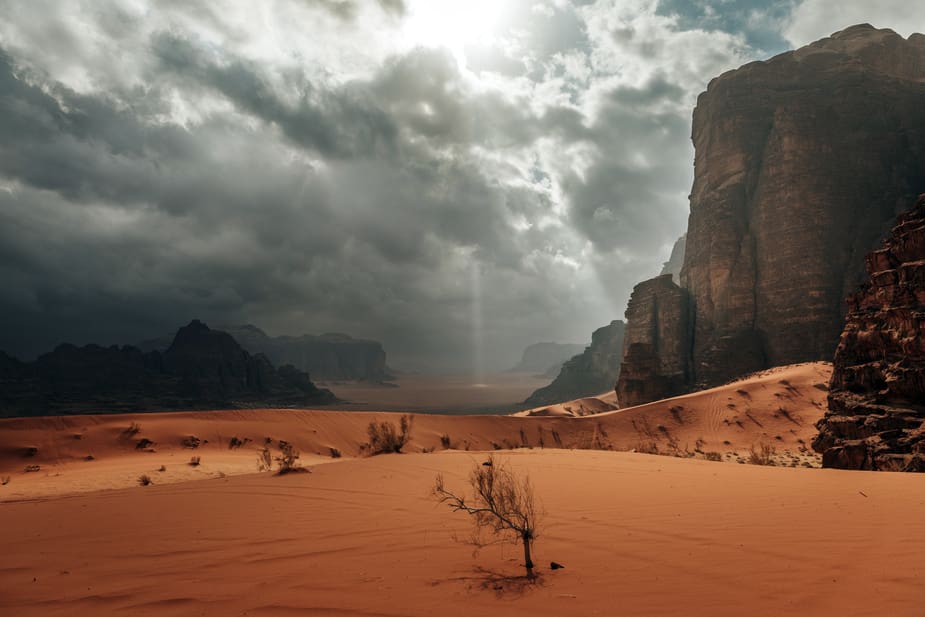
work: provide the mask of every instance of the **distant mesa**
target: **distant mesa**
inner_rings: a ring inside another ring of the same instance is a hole
[[[828,398],[829,410],[817,425],[821,432],[812,444],[823,456],[823,466],[850,469],[906,471],[925,472],[925,195],[921,195],[913,210],[900,216],[883,247],[867,255],[866,264],[869,280],[848,299],[848,314],[836,353]]]
[[[197,319],[179,329],[167,350],[144,352],[134,347],[87,345],[83,347],[63,344],[31,363],[24,363],[0,353],[0,413],[3,417],[191,409],[274,407],[301,407],[336,402],[336,397],[328,390],[316,388],[306,373],[291,366],[276,367],[262,354],[252,355],[242,348],[229,333],[213,330]]]
[[[558,375],[551,384],[535,391],[524,401],[525,405],[536,407],[558,403],[595,395],[612,389],[619,374],[622,355],[625,324],[622,320],[614,320],[608,325],[594,331],[591,344],[580,354],[573,357],[564,363]]]
[[[695,172],[683,261],[678,283],[659,278],[636,287],[627,316],[627,349],[617,392],[622,406],[656,400],[676,393],[725,383],[738,376],[770,367],[832,358],[845,320],[844,298],[864,279],[863,258],[889,231],[895,219],[925,187],[925,36],[915,34],[906,40],[891,30],[879,30],[865,24],[847,29],[795,51],[784,53],[764,62],[753,62],[712,80],[694,109],[692,137],[695,149]]]
[[[546,376],[553,379],[560,371],[564,362],[583,351],[585,345],[581,344],[569,343],[541,342],[528,346],[523,352],[520,362],[507,372],[523,373]]]
[[[219,326],[219,330],[229,333],[244,349],[254,354],[264,354],[276,365],[291,365],[307,373],[316,381],[368,381],[377,382],[386,381],[393,378],[386,364],[386,353],[379,342],[369,340],[355,339],[346,334],[330,333],[317,336],[309,335],[272,337],[256,326],[248,324],[235,326]],[[138,347],[146,351],[167,349],[173,337],[161,337],[140,343]]]

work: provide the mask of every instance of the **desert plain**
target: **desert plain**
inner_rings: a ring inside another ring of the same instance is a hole
[[[5,554],[0,566],[0,613],[7,615],[762,615],[919,615],[925,595],[920,579],[925,542],[918,521],[925,497],[918,474],[856,472],[822,469],[809,447],[824,406],[830,364],[814,363],[769,370],[717,388],[634,408],[606,411],[606,396],[509,416],[413,415],[411,435],[401,454],[370,455],[365,447],[369,422],[398,423],[402,414],[340,411],[253,410],[32,418],[0,420],[0,536]],[[522,552],[514,543],[471,545],[472,521],[436,502],[429,492],[438,473],[455,489],[468,491],[467,477],[490,455],[530,478],[543,511],[534,548],[537,580],[525,579]],[[276,455],[282,439],[296,446],[309,473],[258,472],[256,460],[265,445]]]

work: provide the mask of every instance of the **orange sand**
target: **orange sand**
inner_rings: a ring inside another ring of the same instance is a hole
[[[727,386],[645,406],[584,417],[416,416],[408,454],[357,458],[370,420],[398,422],[396,414],[267,410],[0,420],[0,485],[0,615],[616,615],[920,615],[925,592],[919,580],[924,539],[917,529],[923,504],[922,476],[728,464],[699,460],[708,452],[722,452],[730,463],[742,457],[751,445],[773,444],[779,465],[813,461],[798,448],[811,439],[822,404],[829,366],[808,364],[773,370]],[[522,445],[496,453],[532,478],[546,511],[534,554],[542,578],[534,585],[523,581],[519,547],[494,544],[473,555],[472,547],[452,539],[468,537],[470,520],[435,503],[427,493],[441,471],[452,488],[463,489],[468,471],[494,449]],[[279,476],[255,473],[256,453],[267,437],[295,442],[313,473]],[[641,444],[688,458],[620,452]],[[188,434],[209,441],[193,451],[179,444]],[[152,452],[134,449],[140,438],[153,440]],[[232,436],[251,440],[235,450],[227,446]],[[155,485],[136,486],[140,473],[149,474]],[[121,434],[133,421],[141,425],[135,436]],[[198,468],[186,464],[192,455],[202,456]],[[443,434],[456,450],[443,451]],[[341,450],[343,458],[330,458],[331,447]],[[26,465],[40,465],[39,472],[23,472]],[[551,572],[551,559],[567,566]]]

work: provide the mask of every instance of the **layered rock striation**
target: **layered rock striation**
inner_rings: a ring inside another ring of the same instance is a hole
[[[551,384],[535,391],[524,401],[524,405],[534,407],[553,404],[599,394],[612,389],[619,374],[622,355],[625,324],[622,320],[614,320],[608,325],[593,331],[591,344],[580,354],[575,356],[564,363],[558,375]]]
[[[848,299],[848,314],[835,356],[828,400],[829,410],[817,426],[821,431],[812,446],[823,455],[823,466],[849,469],[925,471],[925,319],[925,195],[921,195],[913,210],[901,216],[884,246],[866,257],[866,267],[870,280]]]
[[[690,306],[687,291],[673,282],[671,273],[667,273],[637,285],[633,290],[626,312],[627,325],[624,340],[624,357],[616,386],[616,395],[622,408],[680,394],[686,390],[690,379],[689,339],[690,331],[688,321]]]
[[[863,280],[863,255],[877,246],[901,211],[925,188],[925,117],[920,108],[925,96],[925,36],[917,34],[905,39],[891,31],[860,25],[764,62],[754,62],[714,79],[699,99],[693,117],[695,172],[681,283],[690,298],[688,389],[717,385],[749,372],[783,364],[832,359],[845,314],[843,298]],[[646,375],[651,357],[628,357],[623,369]]]
[[[329,403],[336,400],[330,391],[317,388],[305,373],[291,366],[275,368],[264,355],[247,353],[228,333],[209,329],[205,324],[195,320],[179,330],[170,346],[163,352],[155,351],[145,352],[130,346],[116,347],[61,345],[31,363],[24,363],[0,354],[0,416],[52,415],[184,409],[212,409],[219,408],[301,406]]]

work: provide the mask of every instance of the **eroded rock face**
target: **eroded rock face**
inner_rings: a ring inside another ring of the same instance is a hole
[[[553,378],[559,374],[562,366],[565,362],[583,351],[584,345],[579,344],[548,342],[542,342],[530,345],[524,350],[520,362],[509,371],[512,372],[540,374]]]
[[[523,403],[531,407],[554,404],[588,396],[596,395],[611,389],[619,374],[622,355],[625,324],[622,320],[614,320],[608,325],[594,331],[591,344],[584,351],[564,363],[558,375],[551,384],[534,392]]]
[[[692,136],[695,148],[695,173],[681,285],[690,295],[691,311],[689,389],[718,385],[746,373],[782,364],[831,359],[844,321],[844,297],[863,280],[863,255],[877,246],[901,211],[925,188],[925,115],[921,110],[925,94],[925,36],[914,35],[905,40],[894,32],[860,25],[767,61],[751,63],[712,81],[694,111]],[[649,371],[630,356],[623,370],[644,375]],[[637,361],[651,365],[651,358],[642,357]]]
[[[131,346],[116,347],[62,345],[31,363],[22,363],[0,353],[0,416],[57,415],[65,414],[247,407],[302,406],[332,402],[336,399],[330,391],[315,387],[306,374],[290,366],[275,368],[264,355],[250,355],[227,333],[213,330],[195,320],[179,330],[168,350],[144,352]]]
[[[690,310],[688,292],[673,282],[671,272],[638,284],[634,289],[626,311],[627,326],[624,341],[624,358],[615,390],[621,407],[636,405],[681,394],[687,389],[690,378],[690,331],[688,320]]]
[[[835,357],[828,401],[829,410],[816,426],[821,430],[812,447],[823,454],[823,466],[852,469],[925,471],[925,311],[925,198],[923,194],[912,211],[901,215],[884,247],[866,256],[866,267],[870,280],[848,299],[848,314]]]

